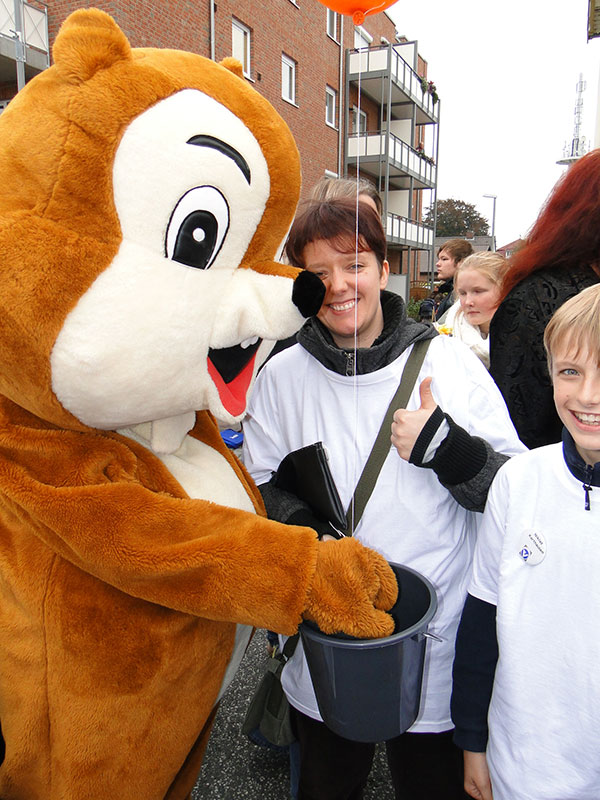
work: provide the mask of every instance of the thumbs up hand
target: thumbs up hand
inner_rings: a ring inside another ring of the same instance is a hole
[[[427,377],[421,383],[419,388],[420,396],[420,406],[417,410],[411,411],[404,409],[399,409],[395,411],[391,428],[391,441],[402,458],[408,461],[418,437],[427,421],[433,413],[437,406],[431,390],[432,377]]]

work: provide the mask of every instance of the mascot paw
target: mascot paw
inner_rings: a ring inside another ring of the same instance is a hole
[[[318,544],[316,569],[312,585],[309,591],[304,617],[314,621],[325,634],[340,632],[362,638],[377,638],[393,634],[394,622],[391,616],[385,612],[393,606],[397,599],[398,587],[394,573],[382,556],[376,552],[363,546],[355,538],[345,538],[339,541],[329,541]]]

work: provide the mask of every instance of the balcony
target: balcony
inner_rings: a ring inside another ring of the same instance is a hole
[[[347,163],[376,178],[383,173],[388,174],[390,190],[411,188],[410,179],[414,181],[412,189],[431,189],[435,187],[437,178],[437,167],[425,156],[419,153],[394,134],[367,132],[349,135],[347,143]],[[387,170],[380,165],[387,162]]]
[[[415,124],[419,125],[424,124],[439,123],[439,103],[434,103],[433,96],[427,91],[423,91],[420,77],[400,55],[395,46],[390,44],[383,46],[350,51],[348,55],[348,77],[351,82],[360,82],[361,90],[379,105],[387,105],[390,99],[392,119],[412,119],[413,105],[416,110]],[[391,97],[387,96],[391,87]]]
[[[22,28],[20,37],[16,36],[15,0],[0,0],[0,83],[16,84],[16,60],[24,60],[26,81],[49,66],[49,57],[47,11],[46,4],[37,0],[30,3],[16,0],[20,5]]]
[[[410,247],[416,249],[427,250],[433,247],[434,242],[433,229],[420,223],[410,220],[405,217],[391,213],[386,214],[386,238],[389,245],[403,247]]]

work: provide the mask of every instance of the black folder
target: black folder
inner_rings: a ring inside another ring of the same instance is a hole
[[[289,492],[308,504],[315,516],[330,523],[337,529],[343,531],[346,527],[346,516],[329,467],[326,452],[322,442],[317,442],[287,454],[281,462],[273,479],[274,486]]]

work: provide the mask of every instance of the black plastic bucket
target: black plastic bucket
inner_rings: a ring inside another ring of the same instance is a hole
[[[426,641],[426,628],[437,610],[437,595],[431,583],[417,572],[407,567],[390,563],[397,577],[399,588],[398,601],[390,612],[395,620],[395,632],[390,636],[378,639],[357,639],[339,635],[326,635],[307,622],[301,624],[300,631],[320,713],[326,725],[337,734],[354,741],[375,742],[390,739],[403,733],[414,723],[419,711]]]

